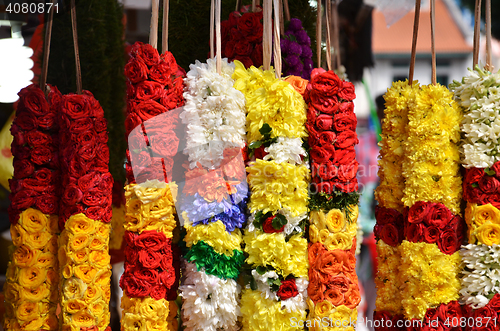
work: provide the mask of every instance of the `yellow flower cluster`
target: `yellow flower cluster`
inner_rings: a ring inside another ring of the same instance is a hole
[[[187,247],[191,247],[200,241],[203,241],[214,249],[217,253],[226,255],[232,257],[234,250],[241,250],[242,235],[240,230],[237,227],[233,232],[229,233],[226,229],[225,225],[219,220],[216,222],[209,222],[209,224],[199,224],[193,227],[187,219],[186,212],[183,212],[183,217],[185,221],[184,225],[187,233],[184,239]]]
[[[108,307],[111,293],[110,286],[111,269],[110,265],[109,244],[110,225],[102,222],[93,220],[82,213],[70,216],[60,237],[58,256],[62,272],[62,295],[61,302],[63,331],[79,331],[81,327],[91,327],[96,326],[102,331],[109,325],[110,315]]]
[[[395,315],[403,313],[403,308],[401,304],[401,287],[399,281],[398,271],[400,267],[400,261],[401,259],[398,247],[394,247],[387,244],[382,240],[377,241],[377,252],[378,268],[375,280],[375,284],[377,289],[376,306],[376,310],[381,311],[387,311]]]
[[[497,208],[490,204],[483,205],[479,206],[473,203],[468,203],[465,212],[465,218],[468,228],[468,237],[469,243],[473,244],[477,241],[482,244],[491,246],[500,244],[500,212]]]
[[[423,319],[428,308],[435,308],[441,304],[446,304],[453,300],[458,300],[461,286],[458,276],[460,269],[461,258],[458,251],[451,255],[443,254],[436,244],[420,243],[412,243],[404,240],[399,247],[401,258],[398,269],[392,269],[392,271],[399,269],[399,279],[401,286],[402,305],[404,308],[404,314],[406,319]]]
[[[403,160],[403,175],[405,179],[405,186],[403,200],[404,205],[410,207],[417,201],[438,202],[442,203],[455,214],[460,214],[462,183],[459,173],[460,156],[458,146],[460,139],[460,125],[462,118],[462,114],[458,105],[453,99],[453,94],[444,86],[438,84],[423,86],[416,95],[415,105],[408,110],[408,137],[404,145],[405,154]]]
[[[267,331],[271,330],[276,331],[302,330],[305,328],[299,326],[301,321],[306,321],[306,311],[301,309],[290,312],[286,309],[281,309],[281,302],[266,298],[258,291],[253,291],[248,289],[242,290],[241,308],[243,331]],[[297,324],[293,322],[297,320]]]
[[[121,304],[124,313],[121,322],[122,331],[147,331],[151,330],[164,331],[164,330],[173,331],[178,329],[178,322],[176,318],[178,308],[175,301],[168,301],[164,299],[156,300],[150,297],[142,298],[129,298],[123,293]]]
[[[256,229],[254,232],[247,232],[244,237],[245,246],[245,250],[249,255],[246,262],[257,266],[271,266],[276,269],[276,272],[285,278],[291,274],[297,277],[307,277],[309,264],[308,263],[307,250],[308,244],[306,239],[301,237],[302,234],[293,235],[287,242],[282,233],[276,233],[268,234]]]
[[[406,128],[408,124],[408,110],[415,102],[415,96],[420,86],[415,81],[411,87],[406,80],[405,82],[398,81],[393,83],[392,87],[388,89],[384,96],[385,102],[385,117],[382,122],[382,129],[381,140],[379,144],[380,150],[379,168],[378,175],[380,179],[380,183],[375,192],[375,196],[377,200],[382,207],[391,208],[402,212],[404,207],[402,202],[404,187],[402,161],[404,154],[404,142],[407,137]]]
[[[358,206],[354,205],[350,216],[351,222],[347,222],[347,215],[338,209],[332,209],[326,213],[323,211],[312,211],[310,214],[310,219],[309,238],[312,243],[321,242],[329,250],[339,249],[346,250],[350,250],[357,232],[357,225],[356,221],[358,216]]]
[[[288,208],[294,216],[307,212],[309,170],[305,165],[298,166],[287,163],[279,163],[258,159],[247,167],[248,177],[248,183],[251,188],[251,196],[249,206],[251,212],[261,211],[265,213],[282,209]]]
[[[356,324],[358,313],[356,308],[352,309],[342,305],[336,307],[329,301],[325,300],[315,305],[311,299],[307,300],[309,311],[308,322],[304,323],[312,331],[355,331],[354,327]]]
[[[49,216],[36,209],[30,208],[21,213],[17,224],[11,226],[11,232],[14,248],[7,270],[7,278],[4,286],[5,300],[5,314],[4,329],[9,330],[58,330],[58,321],[56,315],[56,309],[58,301],[58,277],[57,244],[58,222],[57,216]]]
[[[264,71],[253,66],[247,70],[240,61],[234,61],[236,68],[232,77],[235,80],[234,87],[245,95],[247,112],[247,137],[248,143],[260,140],[264,137],[259,131],[263,124],[267,123],[272,129],[271,137],[303,138],[308,136],[305,129],[306,115],[306,105],[304,100],[300,94],[287,82],[279,79],[275,77],[275,73],[273,69]]]
[[[167,184],[158,182],[154,185],[149,186],[141,184],[130,184],[125,187],[126,205],[126,210],[124,226],[125,230],[133,232],[142,233],[142,231],[155,230],[164,233],[168,238],[172,238],[172,232],[176,226],[175,213],[175,200],[177,193],[177,187],[175,183],[171,183]]]
[[[123,205],[119,207],[112,206],[112,211],[111,228],[110,241],[109,245],[111,249],[117,250],[121,248],[124,234],[125,232],[124,224],[125,214],[125,206]]]

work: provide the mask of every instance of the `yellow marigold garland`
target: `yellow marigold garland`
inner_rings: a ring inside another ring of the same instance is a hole
[[[177,330],[177,321],[175,317],[177,313],[177,304],[173,301],[168,301],[164,299],[156,300],[150,297],[144,298],[128,298],[124,293],[121,303],[121,308],[125,311],[121,321],[122,327],[127,330]]]
[[[376,306],[376,311],[387,311],[395,315],[401,314],[403,311],[403,307],[401,303],[401,286],[398,271],[400,267],[400,261],[401,257],[398,248],[386,244],[382,239],[377,242],[378,268],[374,281],[377,289]]]
[[[309,238],[311,243],[321,242],[329,250],[339,249],[346,250],[351,250],[353,243],[353,239],[357,233],[357,228],[358,206],[356,204],[350,216],[351,221],[349,223],[345,214],[338,209],[332,209],[326,213],[323,211],[312,211],[310,214]]]
[[[308,319],[304,324],[306,326],[311,330],[318,331],[326,330],[333,331],[339,331],[343,330],[348,331],[353,331],[357,323],[358,313],[357,308],[351,309],[343,305],[335,307],[330,301],[325,300],[315,305],[312,300],[308,299],[308,304],[310,312]]]
[[[191,247],[197,243],[203,241],[215,249],[215,251],[220,254],[224,254],[228,256],[233,256],[233,251],[241,249],[242,236],[241,231],[237,228],[231,233],[227,232],[225,225],[220,220],[216,222],[211,222],[207,225],[201,224],[192,227],[188,220],[184,223],[187,233],[184,239],[187,247]]]

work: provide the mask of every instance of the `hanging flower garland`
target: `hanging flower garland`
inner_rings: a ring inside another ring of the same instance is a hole
[[[236,67],[233,77],[235,81],[234,87],[245,95],[247,114],[247,133],[249,156],[256,159],[247,168],[249,185],[251,190],[249,209],[251,214],[243,239],[245,243],[245,252],[249,255],[246,261],[250,269],[244,273],[245,287],[243,291],[241,302],[243,330],[293,330],[298,328],[290,323],[292,319],[305,321],[307,305],[307,271],[309,266],[307,258],[307,241],[304,237],[304,230],[307,220],[307,192],[309,176],[307,153],[302,144],[302,139],[307,137],[305,126],[306,116],[305,103],[301,94],[294,88],[307,85],[297,77],[291,78],[291,83],[275,78],[274,70],[263,70],[252,67],[246,71],[243,63],[235,61]]]
[[[134,330],[142,325],[151,328],[177,330],[178,324],[176,319],[177,307],[174,301],[177,297],[177,290],[180,274],[179,248],[176,244],[178,239],[173,232],[176,227],[175,206],[178,185],[168,182],[167,178],[172,178],[173,158],[177,152],[179,141],[174,130],[178,121],[178,112],[167,115],[168,110],[183,106],[183,73],[170,51],[160,55],[151,45],[137,42],[132,47],[129,61],[124,69],[127,78],[128,102],[126,124],[126,130],[129,137],[129,148],[127,152],[127,172],[128,184],[125,188],[126,203],[125,226],[125,270],[120,280],[120,285],[124,292],[121,306],[123,310],[122,327],[126,330]]]
[[[57,88],[51,86],[47,101],[42,90],[35,85],[30,85],[19,92],[20,99],[11,129],[13,140],[11,149],[14,157],[14,177],[9,181],[11,190],[9,213],[11,224],[11,235],[14,247],[6,273],[7,278],[4,286],[5,300],[5,318],[3,324],[5,330],[24,329],[58,330],[58,321],[56,310],[59,296],[58,289],[57,237],[59,232],[57,215],[58,211],[58,197],[59,187],[58,183],[59,165],[57,161],[57,108],[62,97]]]
[[[355,156],[354,145],[358,143],[357,136],[355,131],[357,122],[352,101],[355,97],[353,84],[342,80],[332,71],[321,69],[313,69],[311,76],[311,81],[307,87],[306,98],[308,109],[306,126],[309,132],[309,142],[313,184],[309,203],[310,213],[309,237],[311,244],[309,248],[309,286],[308,290],[310,311],[309,318],[315,326],[321,326],[324,317],[331,317],[333,321],[342,321],[348,330],[352,330],[357,320],[357,312],[356,308],[360,301],[360,296],[357,276],[355,272],[355,258],[358,210],[357,205],[359,196],[356,192],[358,188],[356,175],[358,166]],[[324,325],[316,330],[331,328],[335,325]]]
[[[59,245],[59,261],[62,275],[61,288],[62,330],[68,330],[75,328],[97,328],[102,331],[109,327],[110,315],[108,307],[111,294],[110,285],[111,269],[109,252],[109,242],[113,178],[108,170],[109,154],[107,143],[107,125],[102,108],[90,92],[85,91],[80,95],[72,94],[64,95],[61,100],[59,124],[59,138],[60,144],[59,153],[61,161],[62,185],[63,189],[59,220],[59,225],[62,230]]]
[[[285,36],[280,39],[283,62],[283,71],[285,76],[298,76],[309,81],[313,67],[313,63],[312,59],[313,53],[311,47],[311,41],[305,30],[302,26],[302,22],[296,18],[292,18],[288,24],[288,26],[285,32]]]
[[[183,326],[188,330],[239,330],[237,323],[240,314],[239,299],[241,288],[237,281],[244,259],[241,243],[242,239],[240,230],[245,220],[245,212],[248,192],[242,150],[245,145],[245,100],[242,93],[233,88],[234,81],[231,77],[235,67],[232,63],[228,64],[227,59],[222,60],[219,75],[217,71],[215,59],[208,59],[206,63],[197,62],[191,65],[185,79],[186,91],[184,95],[186,103],[180,117],[187,127],[186,146],[184,154],[188,155],[189,163],[186,173],[186,182],[183,188],[182,214],[186,231],[185,241],[188,248],[183,260],[183,280],[180,288],[180,294],[183,299],[182,312]]]

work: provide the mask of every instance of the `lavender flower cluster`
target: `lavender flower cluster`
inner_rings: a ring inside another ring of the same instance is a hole
[[[281,40],[281,49],[283,60],[283,73],[287,76],[292,75],[301,77],[310,81],[311,72],[313,68],[311,41],[307,33],[302,26],[302,22],[296,18],[292,18],[289,23],[284,36]]]

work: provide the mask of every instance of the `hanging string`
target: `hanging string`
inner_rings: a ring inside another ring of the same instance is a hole
[[[331,56],[331,45],[330,20],[331,8],[330,4],[330,0],[326,0],[325,16],[326,22],[326,30],[327,34],[326,41],[326,52],[327,68],[328,70],[332,70]]]
[[[214,58],[215,54],[214,47],[214,38],[215,10],[215,5],[214,0],[211,0],[210,15],[210,57],[213,58]]]
[[[481,4],[481,0],[476,0],[475,3],[474,27],[473,53],[473,68],[478,64],[479,54],[479,50],[480,46],[479,44],[480,40],[480,36]]]
[[[283,1],[284,7],[285,20],[289,22],[291,19],[289,8],[288,0],[285,0]]]
[[[251,9],[252,7],[252,12],[256,12],[257,4],[257,0],[252,0],[252,5]]]
[[[221,0],[216,0],[216,9],[215,13],[216,19],[216,66],[217,72],[220,76],[221,72],[222,63],[221,52]]]
[[[168,51],[168,38],[169,18],[169,0],[163,0],[163,24],[162,28],[163,32],[162,47],[162,52],[164,53]]]
[[[241,0],[237,0],[236,3],[235,11],[239,11],[241,6]]]
[[[284,15],[283,4],[284,6],[283,0],[279,0],[279,9],[280,27],[280,31],[281,35],[284,35],[285,31],[285,22]]]
[[[430,0],[430,10],[431,32],[431,48],[432,68],[432,72],[431,81],[433,85],[436,85],[437,81],[436,76],[436,62],[435,41],[435,0]]]
[[[46,28],[44,41],[43,52],[42,67],[40,79],[40,87],[44,92],[47,99],[49,91],[46,87],[47,76],[48,74],[48,67],[50,50],[51,36],[53,22],[54,6],[57,0],[52,0],[52,5],[48,14],[48,18],[47,19],[45,28]]]
[[[322,8],[321,0],[317,0],[317,10],[316,31],[316,42],[317,62],[317,67],[321,67],[321,62],[322,44],[321,46],[322,40],[322,11],[321,6]]]
[[[492,59],[491,38],[492,38],[491,33],[491,0],[486,0],[485,7],[485,17],[486,23],[485,27],[486,33],[486,66],[487,70],[492,71],[493,71],[492,64]]]
[[[413,31],[412,44],[411,56],[409,72],[409,82],[410,86],[412,85],[413,81],[416,52],[417,39],[418,35],[419,21],[420,14],[421,0],[416,0],[415,8],[414,21]]]
[[[333,0],[332,13],[331,18],[332,16],[333,34],[333,43],[335,54],[336,63],[335,68],[339,69],[341,65],[341,60],[339,36],[339,28],[338,9],[337,0]]]
[[[264,70],[270,70],[272,47],[272,0],[264,0],[263,3],[263,66]]]
[[[82,84],[81,71],[79,55],[78,41],[77,28],[76,15],[76,11],[75,0],[71,0],[71,17],[73,37],[74,49],[75,54],[76,72],[76,78],[77,94],[82,94]]]
[[[157,49],[158,29],[159,4],[159,0],[152,0],[152,14],[151,18],[150,27],[149,43],[153,48]]]
[[[274,62],[275,72],[276,78],[280,79],[281,77],[282,64],[281,63],[281,58],[280,35],[280,23],[279,10],[280,6],[279,4],[279,0],[274,0],[274,21],[275,19],[274,26]]]

